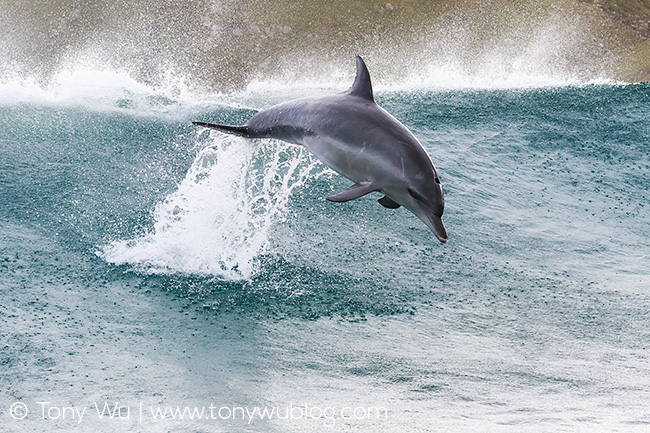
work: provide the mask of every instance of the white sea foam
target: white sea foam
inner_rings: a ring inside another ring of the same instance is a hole
[[[546,67],[541,62],[537,64],[526,56],[534,56],[529,53],[524,53],[520,56],[507,57],[501,56],[486,57],[480,65],[474,68],[469,68],[457,61],[444,59],[435,60],[394,77],[388,75],[382,70],[385,65],[374,63],[371,58],[367,63],[373,80],[374,93],[424,90],[441,91],[470,89],[479,90],[492,90],[525,89],[577,86],[624,84],[605,74],[582,75]],[[294,74],[281,71],[272,77],[254,79],[247,84],[245,91],[232,95],[244,100],[264,98],[290,98],[325,95],[330,93],[344,91],[352,85],[355,71],[354,62],[350,61],[348,73],[324,76],[312,75],[307,78],[296,78]]]
[[[232,280],[248,279],[255,274],[258,257],[269,250],[269,234],[274,224],[283,220],[292,191],[303,184],[311,172],[318,171],[318,163],[309,157],[302,148],[273,141],[254,143],[243,138],[214,136],[214,145],[203,150],[197,157],[178,189],[157,205],[154,212],[155,224],[151,231],[143,236],[132,240],[117,240],[102,248],[99,254],[110,263],[130,265],[139,270],[150,273],[171,273],[176,272],[217,276]]]
[[[355,70],[353,58],[348,64],[321,72],[318,61],[314,63],[314,70],[301,75],[292,70],[280,70],[270,75],[251,79],[242,90],[224,93],[206,90],[192,85],[192,78],[171,69],[146,82],[123,69],[112,68],[91,57],[69,62],[47,79],[13,73],[9,67],[0,67],[0,104],[5,105],[20,103],[63,106],[79,106],[100,111],[118,111],[140,116],[153,115],[177,118],[206,111],[218,106],[259,109],[277,102],[298,97],[317,96],[345,90],[352,84]],[[597,84],[615,84],[606,74],[580,74],[554,67],[550,55],[552,42],[544,41],[531,45],[518,54],[494,52],[487,54],[472,66],[465,65],[460,58],[432,54],[430,58],[416,67],[408,59],[402,64],[398,58],[389,62],[371,57],[367,59],[376,92],[389,91],[480,89],[506,89],[575,86]]]
[[[461,90],[465,89],[484,90],[496,90],[545,88],[575,86],[602,85],[618,84],[615,80],[604,76],[586,79],[578,76],[567,74],[560,74],[529,71],[519,68],[516,62],[509,66],[502,64],[491,64],[492,69],[485,70],[480,74],[469,72],[452,63],[437,65],[431,65],[419,73],[415,73],[398,82],[388,83],[381,83],[375,87],[376,91],[396,92],[401,91],[432,90]]]
[[[170,69],[149,83],[135,77],[126,70],[103,65],[97,60],[86,59],[68,63],[53,75],[45,79],[13,72],[10,68],[5,68],[0,76],[0,104],[7,105],[26,103],[50,106],[78,106],[97,111],[117,111],[140,116],[152,115],[177,117],[181,115],[205,110],[216,104],[238,105],[226,95],[198,90],[188,84],[189,80],[182,74]]]

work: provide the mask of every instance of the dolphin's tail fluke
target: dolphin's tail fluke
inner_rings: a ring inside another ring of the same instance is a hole
[[[250,137],[249,129],[245,126],[238,126],[218,124],[213,123],[199,122],[191,122],[195,125],[213,129],[226,133],[246,137]]]

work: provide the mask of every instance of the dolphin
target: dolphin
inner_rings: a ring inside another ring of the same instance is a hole
[[[375,103],[369,72],[362,58],[356,57],[356,77],[351,88],[345,92],[318,98],[305,98],[282,103],[260,111],[243,126],[238,126],[199,122],[193,124],[227,133],[250,138],[272,138],[304,146],[322,162],[354,183],[351,187],[325,198],[333,202],[344,202],[356,199],[377,190],[385,195],[377,201],[384,207],[394,209],[403,206],[419,218],[433,232],[440,242],[445,242],[449,239],[442,220],[444,205],[444,196],[438,173],[430,157],[416,137],[399,121]]]

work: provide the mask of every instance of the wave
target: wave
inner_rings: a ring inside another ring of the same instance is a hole
[[[153,85],[140,81],[124,70],[102,67],[86,64],[73,64],[62,69],[46,81],[40,80],[34,76],[21,76],[15,73],[7,73],[0,80],[0,105],[10,105],[22,103],[56,106],[82,106],[95,111],[123,111],[134,115],[167,114],[177,114],[181,111],[212,105],[220,100],[220,94],[207,94],[194,91],[187,85],[185,77],[169,71],[159,80],[159,84]]]
[[[243,90],[227,92],[214,92],[188,84],[190,80],[184,75],[169,71],[164,73],[157,84],[142,82],[124,70],[86,66],[66,67],[45,82],[30,76],[6,76],[0,79],[0,105],[28,104],[55,106],[80,106],[96,111],[119,111],[138,116],[154,115],[180,118],[205,112],[217,106],[237,108],[260,109],[267,105],[299,97],[316,96],[347,90],[353,81],[353,63],[351,58],[347,64],[349,71],[320,77],[316,76],[300,79],[281,72],[272,77],[252,79]],[[485,70],[480,74],[471,73],[454,64],[431,65],[398,80],[382,79],[374,81],[375,93],[424,90],[439,91],[470,89],[486,90],[561,87],[571,86],[627,84],[604,76],[584,79],[579,77],[527,72],[510,67],[505,67],[495,62],[493,70]]]

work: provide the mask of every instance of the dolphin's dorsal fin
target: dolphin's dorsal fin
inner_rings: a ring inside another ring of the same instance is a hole
[[[356,199],[369,193],[378,190],[377,186],[372,182],[368,181],[362,181],[357,183],[343,191],[339,193],[330,195],[331,196],[326,197],[327,200],[335,202],[344,202]]]
[[[363,60],[360,56],[356,56],[356,62],[357,70],[354,82],[348,93],[368,100],[374,102],[373,94],[370,76],[369,72]]]

